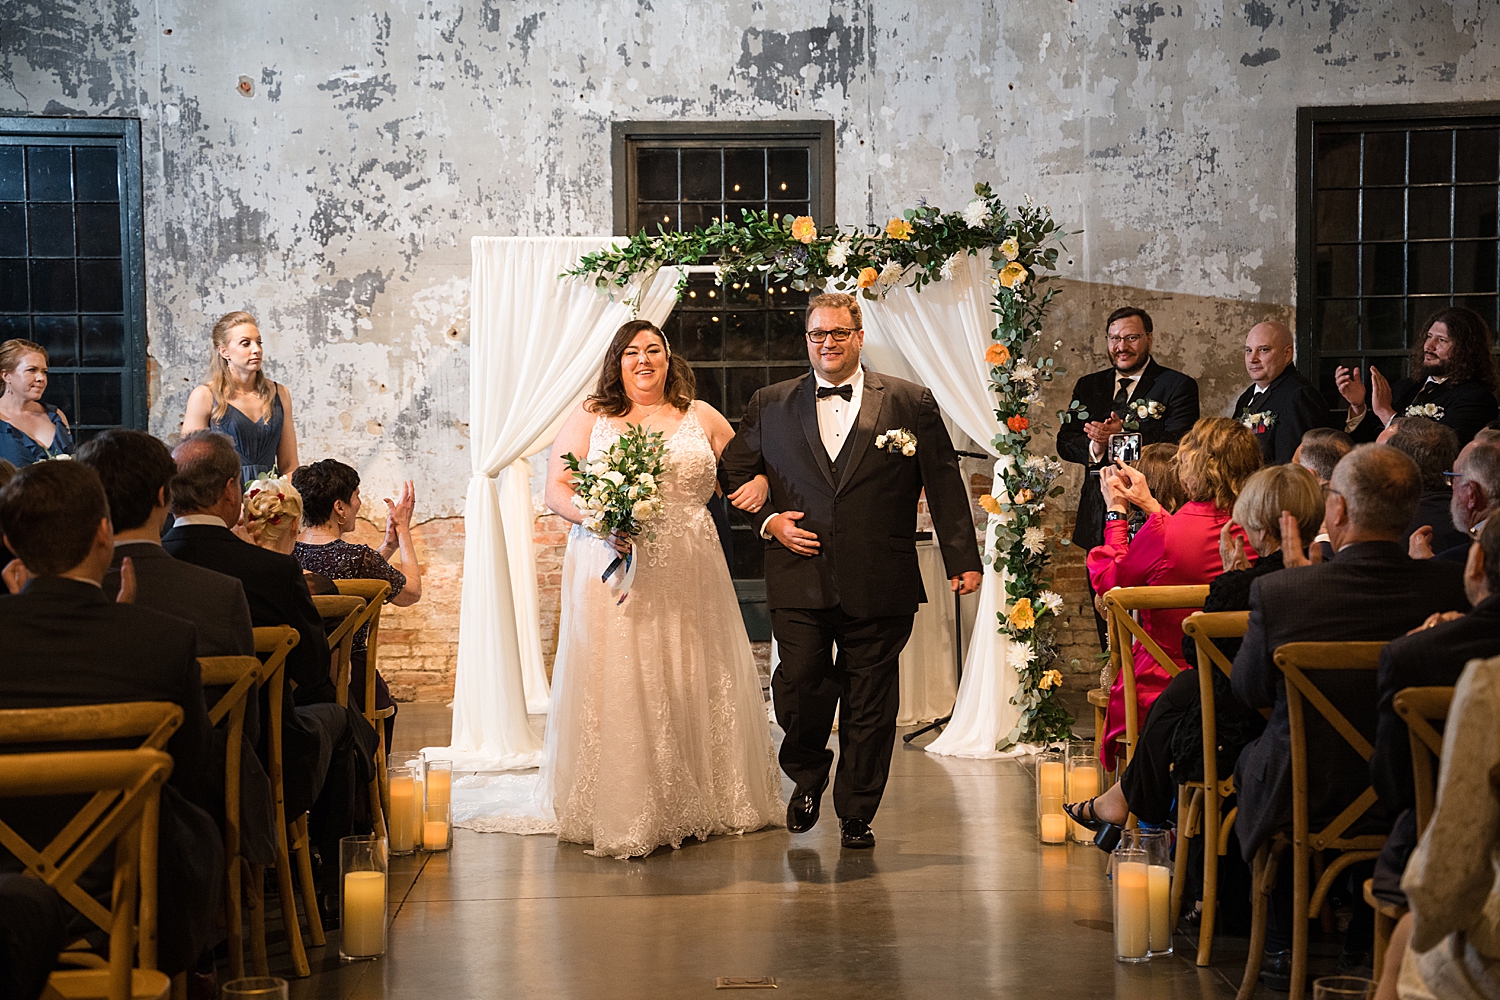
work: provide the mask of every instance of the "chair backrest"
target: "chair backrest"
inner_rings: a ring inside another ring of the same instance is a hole
[[[160,749],[134,749],[0,754],[0,799],[67,796],[92,793],[86,805],[43,847],[36,847],[0,819],[0,842],[25,868],[26,872],[49,886],[88,920],[110,935],[110,994],[128,997],[131,967],[139,945],[141,967],[154,969],[156,952],[156,871],[159,794],[173,767],[172,758]],[[111,906],[107,909],[78,883],[89,868],[112,844],[116,852]],[[101,811],[93,808],[102,798],[108,805]],[[182,715],[177,705],[167,705],[173,712]],[[69,726],[72,720],[61,718],[60,725]]]
[[[300,636],[296,629],[290,626],[282,625],[278,626],[258,627],[253,629],[256,653],[263,658],[261,676],[263,680],[283,667],[287,656],[300,642]]]
[[[300,638],[296,630],[289,626],[260,627],[254,630],[258,654],[269,654],[259,670],[260,681],[267,693],[267,750],[266,771],[272,787],[274,809],[280,823],[284,826],[284,778],[282,744],[282,706],[285,693],[285,662],[287,653],[296,646]]]
[[[1364,770],[1365,788],[1322,830],[1312,831],[1308,790],[1307,725],[1305,705],[1309,705],[1367,763],[1374,753],[1371,742],[1305,673],[1309,670],[1344,673],[1360,671],[1370,674],[1367,690],[1371,718],[1375,700],[1375,676],[1384,642],[1300,642],[1281,645],[1274,653],[1274,661],[1285,677],[1291,745],[1293,788],[1293,835],[1296,842],[1308,844],[1312,850],[1380,850],[1385,836],[1359,836],[1347,838],[1342,835],[1377,803],[1377,795]]]
[[[1107,622],[1111,676],[1123,675],[1123,686],[1126,732],[1126,760],[1132,759],[1139,732],[1139,724],[1132,640],[1138,641],[1158,665],[1170,676],[1175,676],[1181,671],[1176,663],[1133,617],[1132,612],[1143,610],[1192,609],[1201,608],[1208,594],[1208,585],[1137,587],[1115,588],[1105,593],[1104,602],[1109,613]]]
[[[1206,786],[1216,789],[1220,780],[1217,769],[1218,753],[1216,702],[1213,681],[1213,669],[1217,668],[1227,677],[1232,675],[1232,663],[1213,640],[1223,638],[1243,638],[1248,628],[1249,611],[1197,612],[1185,619],[1182,626],[1185,636],[1194,643],[1197,656],[1202,728],[1204,780]]]
[[[1416,803],[1416,822],[1418,835],[1424,832],[1435,808],[1436,782],[1441,756],[1443,738],[1433,723],[1446,721],[1454,695],[1454,686],[1442,687],[1414,687],[1402,689],[1393,697],[1393,708],[1408,727]]]
[[[364,680],[364,715],[372,726],[376,725],[375,684],[381,611],[390,592],[390,585],[386,581],[369,579],[349,579],[334,581],[341,594],[363,598],[368,605],[364,614],[369,627],[366,651],[366,666]]]
[[[257,684],[262,664],[257,656],[217,656],[198,658],[203,687],[227,687],[228,691],[211,707],[208,714],[211,723],[217,725],[238,707],[242,724],[245,699]]]
[[[341,706],[347,705],[349,684],[352,670],[351,655],[354,638],[358,631],[379,610],[370,608],[369,603],[361,596],[341,595],[315,595],[313,599],[320,616],[326,620],[338,618],[341,622],[326,638],[334,659],[334,681],[337,703]]]

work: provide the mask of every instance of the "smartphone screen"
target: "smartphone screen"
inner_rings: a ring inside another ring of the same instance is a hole
[[[1125,432],[1110,435],[1107,444],[1107,453],[1108,459],[1111,464],[1118,460],[1130,465],[1139,461],[1142,448],[1142,435],[1138,432]]]

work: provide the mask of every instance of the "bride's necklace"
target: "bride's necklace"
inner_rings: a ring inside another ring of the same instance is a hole
[[[643,425],[666,405],[667,401],[664,396],[661,401],[647,413],[639,417],[635,423]],[[633,406],[637,405],[632,401]]]

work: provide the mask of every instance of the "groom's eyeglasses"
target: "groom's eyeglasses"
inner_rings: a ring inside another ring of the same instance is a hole
[[[807,338],[811,343],[822,344],[827,339],[831,339],[835,343],[843,343],[849,340],[851,336],[860,331],[846,328],[837,328],[826,330],[811,330],[807,332]]]

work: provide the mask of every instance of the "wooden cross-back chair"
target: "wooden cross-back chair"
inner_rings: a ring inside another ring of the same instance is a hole
[[[254,628],[257,654],[267,657],[258,672],[268,697],[268,751],[267,770],[272,788],[277,860],[275,864],[278,896],[284,931],[296,975],[305,978],[311,971],[301,936],[292,877],[291,854],[296,854],[309,935],[314,946],[323,946],[326,941],[318,911],[312,874],[306,813],[289,821],[286,816],[282,743],[282,705],[287,693],[285,674],[286,657],[301,639],[296,630],[288,626]],[[251,922],[251,951],[256,975],[269,975],[263,894],[264,866],[251,864],[247,895]]]
[[[1279,860],[1289,846],[1293,852],[1293,917],[1291,987],[1290,1000],[1301,1000],[1306,986],[1309,921],[1319,913],[1336,877],[1350,865],[1377,857],[1387,838],[1384,834],[1347,836],[1347,832],[1378,802],[1375,790],[1368,784],[1328,825],[1313,831],[1308,796],[1307,705],[1368,763],[1373,754],[1372,744],[1308,677],[1306,671],[1363,672],[1370,674],[1367,692],[1373,713],[1376,672],[1384,642],[1299,642],[1282,645],[1274,652],[1274,662],[1283,674],[1288,707],[1292,776],[1292,828],[1279,832],[1257,850],[1252,873],[1252,927],[1249,956],[1237,1000],[1249,1000],[1256,989],[1265,942],[1269,897],[1275,885]],[[1343,852],[1311,884],[1314,853],[1327,850]]]
[[[332,657],[331,675],[340,705],[347,705],[349,679],[352,671],[351,657],[353,638],[362,624],[368,620],[367,603],[364,599],[356,596],[338,594],[334,595],[313,595],[313,601],[320,617],[326,622],[337,620],[339,624],[326,637]]]
[[[161,749],[183,721],[181,707],[168,702],[136,702],[45,708],[0,710],[0,745],[30,748],[55,743],[84,743],[119,740],[140,741],[136,749],[33,752],[0,755],[0,798],[44,797],[93,793],[46,846],[38,849],[1,821],[0,842],[24,867],[26,873],[48,885],[85,918],[110,935],[110,961],[70,949],[68,959],[90,967],[54,973],[49,993],[122,999],[166,996],[171,982],[155,969],[157,952],[157,855],[160,789],[172,771],[172,759]],[[111,906],[107,910],[77,883],[91,865],[113,844],[115,848],[115,870]]]
[[[379,633],[381,612],[390,593],[390,584],[383,580],[365,579],[344,579],[334,581],[342,596],[362,598],[366,606],[350,633],[349,645],[360,628],[368,624],[366,659],[362,696],[362,715],[377,733],[377,747],[375,757],[375,777],[370,786],[375,836],[386,836],[386,818],[389,813],[389,796],[385,763],[389,749],[385,744],[385,720],[396,714],[394,708],[377,709],[375,704]],[[351,675],[351,665],[345,657],[341,662],[341,673],[336,685],[341,704],[347,704]]]
[[[1402,689],[1393,696],[1393,708],[1408,728],[1415,796],[1415,819],[1418,838],[1425,831],[1435,809],[1436,787],[1442,748],[1442,735],[1433,724],[1447,720],[1455,688],[1449,687],[1414,687]],[[1385,956],[1395,925],[1409,908],[1375,896],[1372,878],[1364,882],[1363,895],[1375,914],[1373,967],[1377,980],[1383,971]]]
[[[1178,846],[1172,892],[1171,926],[1175,927],[1180,916],[1188,855],[1186,842],[1201,831],[1204,841],[1203,894],[1197,965],[1210,965],[1216,913],[1219,858],[1226,854],[1235,812],[1223,813],[1223,803],[1234,791],[1234,775],[1218,775],[1216,700],[1212,673],[1216,669],[1231,677],[1233,665],[1214,640],[1244,637],[1248,627],[1248,611],[1197,613],[1183,621],[1184,635],[1196,646],[1202,732],[1204,781],[1183,782],[1178,797]]]
[[[256,656],[199,657],[200,674],[203,686],[229,688],[208,711],[210,723],[217,726],[226,721],[225,798],[226,928],[231,978],[242,978],[244,974],[242,919],[241,845],[241,769],[245,714],[248,700],[257,689],[262,665]]]
[[[1123,675],[1123,705],[1125,713],[1124,754],[1116,757],[1127,764],[1133,757],[1139,737],[1140,718],[1136,694],[1137,687],[1133,656],[1133,642],[1137,640],[1167,675],[1175,677],[1181,669],[1131,614],[1141,610],[1188,610],[1201,608],[1208,594],[1208,585],[1113,588],[1103,596],[1107,611],[1111,684],[1114,677]],[[1110,687],[1099,689],[1099,698],[1091,693],[1090,702],[1095,705],[1096,737],[1102,752]]]

